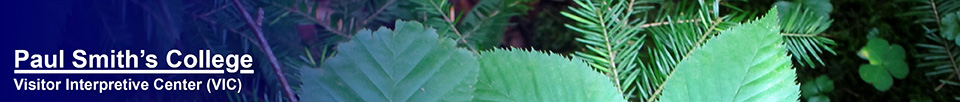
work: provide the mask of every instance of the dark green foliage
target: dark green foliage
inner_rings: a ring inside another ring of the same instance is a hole
[[[806,81],[801,84],[801,96],[805,98],[806,98],[807,101],[814,102],[829,102],[830,100],[828,95],[826,94],[833,92],[835,88],[834,85],[834,81],[829,78],[829,77],[825,75],[821,75],[821,76],[816,77],[816,79]]]
[[[638,57],[641,47],[644,43],[643,36],[637,36],[642,30],[640,23],[632,22],[631,15],[638,13],[645,12],[647,7],[641,6],[635,8],[633,2],[622,0],[608,0],[602,1],[577,0],[573,1],[579,6],[570,6],[571,12],[561,12],[562,15],[579,22],[576,24],[565,24],[565,27],[583,34],[582,38],[576,38],[577,41],[585,44],[586,51],[578,52],[574,54],[577,58],[585,59],[589,65],[603,73],[607,74],[613,81],[618,91],[625,94],[625,98],[633,95],[635,91],[651,90],[649,89],[639,89],[633,85],[639,82],[645,82],[645,79],[641,79],[643,72],[641,68],[645,68]],[[642,94],[646,96],[647,92]],[[651,86],[654,84],[646,84]]]
[[[778,1],[780,2],[775,3],[780,13],[779,17],[782,30],[788,50],[802,66],[809,66],[816,68],[816,64],[824,65],[823,59],[818,56],[825,51],[833,54],[837,54],[827,45],[836,45],[833,40],[820,36],[818,36],[829,28],[833,21],[828,14],[832,12],[833,7],[828,0],[800,0],[796,2]]]
[[[494,48],[500,45],[504,32],[509,24],[510,17],[524,14],[531,8],[524,5],[529,0],[481,0],[469,11],[456,14],[455,6],[449,4],[448,0],[412,0],[412,2],[418,5],[412,9],[424,15],[416,17],[430,27],[437,28],[442,36],[453,38],[461,45],[475,51]]]
[[[958,34],[960,34],[960,12],[957,11],[960,9],[960,2],[952,0],[932,0],[928,1],[919,1],[925,5],[914,7],[912,12],[908,13],[908,14],[922,18],[914,22],[924,24],[924,34],[928,40],[934,42],[928,43],[921,43],[917,44],[918,49],[926,50],[914,57],[920,58],[923,62],[917,64],[917,68],[927,68],[929,71],[924,74],[928,77],[937,77],[940,85],[934,89],[938,91],[943,89],[945,85],[951,87],[960,86],[960,84],[957,84],[960,79],[960,68],[958,68],[957,59],[960,58],[960,53],[957,48],[960,41]],[[934,25],[932,26],[926,26],[927,25]]]
[[[960,52],[956,52],[960,49],[960,47],[956,46],[954,42],[949,42],[945,39],[935,35],[935,32],[926,34],[928,39],[935,42],[929,44],[925,43],[917,44],[917,47],[921,48],[926,50],[925,53],[921,53],[915,56],[923,61],[923,62],[916,65],[919,68],[932,68],[933,70],[925,73],[926,76],[946,76],[950,74],[954,74],[957,67],[956,60],[960,58]],[[950,82],[956,83],[956,80],[943,80],[939,80],[946,85],[959,86],[954,84],[945,84]],[[950,79],[951,77],[946,78]]]
[[[560,13],[563,11],[567,11],[567,5],[564,4],[571,1],[542,1],[536,6],[539,6],[526,17],[520,19],[518,23],[519,29],[523,33],[530,34],[525,36],[530,47],[543,50],[549,50],[558,53],[569,55],[584,48],[583,44],[574,40],[582,36],[580,33],[564,27],[564,24],[571,24],[576,22],[571,19],[567,18]],[[563,29],[555,29],[557,28],[565,28]]]

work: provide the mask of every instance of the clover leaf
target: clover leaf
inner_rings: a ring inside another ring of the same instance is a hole
[[[875,88],[881,91],[887,91],[893,82],[893,78],[900,79],[904,79],[909,72],[908,66],[905,61],[905,56],[904,49],[900,46],[896,44],[890,44],[885,40],[877,38],[871,38],[868,42],[866,46],[862,48],[858,54],[869,61],[871,63],[861,65],[859,69],[860,78],[868,83],[872,84]]]
[[[834,82],[825,75],[822,75],[813,80],[809,80],[805,82],[801,85],[801,96],[806,97],[807,101],[814,102],[829,102],[829,97],[825,94],[833,91],[834,89]]]

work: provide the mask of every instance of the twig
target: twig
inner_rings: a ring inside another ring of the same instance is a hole
[[[311,16],[308,14],[295,9],[283,6],[279,4],[273,3],[271,1],[271,4],[284,9],[288,11],[288,12],[292,12],[296,14],[300,15],[305,18],[306,18],[311,21],[318,24],[323,27],[327,30],[334,33],[335,34],[341,36],[345,38],[351,38],[351,36],[344,33],[338,30],[332,29],[334,28],[330,26],[329,23],[324,23],[320,21],[317,20],[316,17]]]
[[[465,41],[466,38],[470,37],[471,35],[479,29],[480,29],[481,25],[485,25],[485,23],[493,17],[498,15],[500,10],[499,9],[495,11],[494,11],[486,16],[482,15],[481,13],[477,13],[478,18],[480,18],[479,24],[477,24],[469,31],[464,34],[463,35],[460,39],[461,40]],[[467,42],[463,42],[465,43]]]
[[[449,10],[450,10],[451,13],[449,15],[443,14],[444,10],[443,12],[442,4],[438,4],[433,2],[431,2],[431,4],[438,13],[441,13],[441,15],[445,20],[450,29],[459,37],[461,38],[461,42],[465,43],[463,44],[467,44],[467,43],[463,37],[463,36],[459,31],[454,25],[456,24],[452,22],[456,19],[453,17],[453,6],[451,6]]]
[[[942,24],[941,23],[939,12],[938,13],[937,8],[936,1],[932,0],[930,0],[930,3],[932,8],[931,8],[933,12],[936,19],[935,19],[937,22],[938,26]]]
[[[943,85],[944,87],[946,83],[941,82],[941,84],[936,87],[934,91],[940,91],[938,90],[942,89]],[[957,74],[952,74],[945,80],[950,80]]]
[[[944,49],[949,57],[948,58],[950,59],[951,65],[954,71],[948,78],[947,80],[951,80],[954,76],[957,76],[957,78],[960,78],[960,72],[960,68],[958,68],[958,64],[956,63],[956,59],[953,57],[955,56],[952,52],[951,46],[954,46],[950,44],[952,43],[944,43],[942,44],[945,49]],[[946,83],[942,83],[937,87],[936,86],[935,91],[937,91],[942,88],[945,84]],[[942,38],[940,38],[941,42],[946,42],[946,39]]]
[[[211,24],[217,24],[217,22],[213,20],[208,18],[208,17],[203,15],[191,14],[194,18],[198,18]]]
[[[285,93],[288,98],[291,102],[298,102],[298,101],[283,73],[283,71],[280,66],[280,64],[277,59],[265,38],[261,28],[254,20],[251,16],[245,9],[243,5],[237,0],[232,0],[233,4],[243,16],[248,26],[252,29],[255,34],[259,44],[262,46],[258,47],[265,53],[269,60],[271,64],[273,69],[279,80],[282,88],[284,88]]]
[[[785,33],[779,33],[784,36],[797,37],[814,37],[819,35],[821,34],[801,34]]]
[[[235,34],[239,35],[244,38],[246,39],[250,42],[258,42],[257,40],[253,38],[246,35],[246,33],[244,33],[238,30],[234,29],[228,29],[228,31],[233,32]],[[253,43],[253,45],[258,46],[256,47],[261,47],[259,43]]]
[[[844,89],[845,91],[852,94],[854,96],[859,98],[861,96],[855,92],[849,89],[845,88]]]
[[[690,55],[697,47],[698,46],[704,41],[705,41],[706,37],[710,34],[723,19],[719,18],[715,21],[714,21],[709,29],[707,29],[708,31],[702,34],[700,40],[696,42],[693,46],[693,48],[688,51],[683,57],[682,59],[684,59]],[[648,102],[652,101],[658,97],[658,93],[659,95],[662,91],[666,83],[664,82],[659,85],[650,98],[647,99]],[[672,69],[667,76],[669,78],[676,70],[677,69]]]
[[[643,28],[656,26],[665,25],[681,23],[695,22],[699,22],[702,20],[698,19],[692,19],[688,20],[683,20],[675,22],[660,22],[650,23],[644,24],[639,27]]]
[[[602,33],[603,37],[602,39],[608,43],[604,43],[604,50],[608,53],[605,53],[605,54],[609,56],[606,60],[608,60],[610,68],[613,68],[609,74],[612,74],[612,79],[618,92],[619,93],[623,93],[619,75],[617,63],[615,60],[617,56],[615,51],[613,50],[613,46],[609,43],[613,41],[610,37],[610,32],[608,28],[606,28],[608,25],[603,17],[597,17],[599,18],[600,26],[603,28]],[[593,12],[599,15],[605,15],[598,10],[598,11]],[[604,54],[603,52],[599,54]]]
[[[933,13],[936,18],[935,20],[937,21],[938,26],[941,25],[940,15],[939,14],[936,3],[934,0],[930,0]],[[953,57],[953,54],[948,52],[948,54],[950,56],[951,62],[953,65],[954,70],[954,74],[960,74],[960,68],[957,67],[957,65],[956,61]],[[945,43],[945,48],[947,48],[948,51],[950,50],[950,47],[946,47],[946,45]],[[957,79],[958,78],[960,78],[960,75],[957,75]]]
[[[946,49],[944,50],[948,51],[947,53],[949,57],[954,70],[954,74],[956,75],[958,79],[960,79],[960,75],[957,75],[957,74],[960,74],[960,68],[958,68],[958,64],[956,63],[956,59],[953,57],[956,56],[952,53],[951,52],[952,48],[951,50],[951,46],[950,44],[952,43],[947,43],[943,44]],[[946,40],[942,38],[941,38],[941,40]]]
[[[217,9],[212,10],[202,14],[199,16],[208,16],[219,11],[224,9],[232,5],[226,4],[225,5],[221,5],[223,6],[217,8]]]
[[[376,11],[371,15],[363,20],[361,23],[361,24],[365,24],[370,20],[375,17],[379,14],[390,5],[396,1],[397,0],[389,0]]]
[[[251,42],[257,42],[257,40],[253,39],[254,38],[248,36],[244,33],[238,30],[231,28],[228,27],[224,29],[228,29],[227,30],[234,33]],[[217,24],[217,22],[210,19],[205,16],[195,14],[191,14],[195,17],[193,18],[199,18],[204,21],[211,24]],[[256,43],[253,43],[255,46],[260,47],[260,45]]]
[[[709,29],[705,29],[708,31],[702,34],[700,39],[693,45],[694,47],[685,54],[684,57],[685,58],[691,54],[694,50],[695,49],[705,41],[706,41],[708,35],[711,35],[712,31],[720,24],[718,23],[724,22],[721,20],[723,20],[722,18],[718,18],[717,21],[712,22],[712,24],[710,28]]]

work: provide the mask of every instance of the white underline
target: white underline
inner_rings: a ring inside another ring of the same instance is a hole
[[[225,74],[225,70],[219,69],[221,70],[14,70],[14,74]],[[252,74],[255,72],[252,70],[240,70],[239,72],[242,74]]]
[[[238,71],[242,74],[253,74],[254,72],[254,70],[240,70]]]

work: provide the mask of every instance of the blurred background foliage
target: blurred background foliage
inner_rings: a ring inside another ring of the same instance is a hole
[[[231,0],[114,0],[96,4],[104,25],[107,32],[117,32],[110,39],[116,42],[138,42],[125,39],[132,35],[124,32],[144,30],[140,33],[159,49],[186,48],[213,49],[214,53],[250,53],[260,60],[272,57],[278,58],[284,73],[278,76],[285,76],[294,91],[299,89],[299,68],[317,68],[322,61],[334,54],[333,48],[340,42],[345,42],[358,30],[382,27],[392,28],[395,20],[415,20],[438,29],[439,35],[456,39],[459,46],[467,48],[474,52],[495,48],[511,47],[544,50],[569,55],[579,51],[587,51],[584,44],[575,40],[584,36],[563,26],[577,22],[564,16],[559,12],[571,12],[568,7],[576,6],[572,0],[240,0],[240,4],[259,21],[268,45],[258,45],[256,36]],[[722,17],[719,29],[726,27],[726,23],[740,23],[755,18],[776,5],[818,5],[810,8],[820,10],[812,12],[832,23],[821,28],[799,28],[795,30],[784,30],[783,33],[812,34],[815,38],[796,38],[816,41],[831,40],[825,45],[815,45],[822,49],[833,49],[828,52],[817,50],[797,50],[807,54],[794,54],[799,83],[815,80],[832,80],[832,92],[815,94],[837,101],[897,101],[920,100],[946,101],[960,99],[960,87],[956,64],[959,52],[956,36],[960,23],[960,1],[952,0],[831,0],[826,2],[808,3],[815,0],[785,0],[795,4],[782,4],[777,0],[719,0],[719,9],[711,9],[730,15],[713,15],[709,17]],[[874,36],[902,46],[905,50],[910,71],[904,79],[896,79],[889,90],[880,91],[860,79],[858,69],[861,64],[869,62],[856,55],[867,42],[869,32],[875,32]],[[282,88],[268,61],[259,61],[256,76],[243,76],[254,80],[253,85],[245,85],[243,93],[226,93],[224,97],[229,97],[231,101],[287,101]],[[691,20],[700,18],[689,13],[697,11],[695,5],[687,5],[695,0],[637,0],[658,3],[638,4],[645,7],[666,8],[637,14],[635,18],[643,18],[646,24]],[[660,34],[670,34],[683,32],[667,32],[676,28],[653,27],[646,30]],[[258,48],[270,45],[276,56],[265,56]],[[649,60],[651,52],[642,52],[638,56]],[[653,43],[645,43],[644,49],[657,49]],[[642,39],[653,39],[660,35],[652,35]]]

